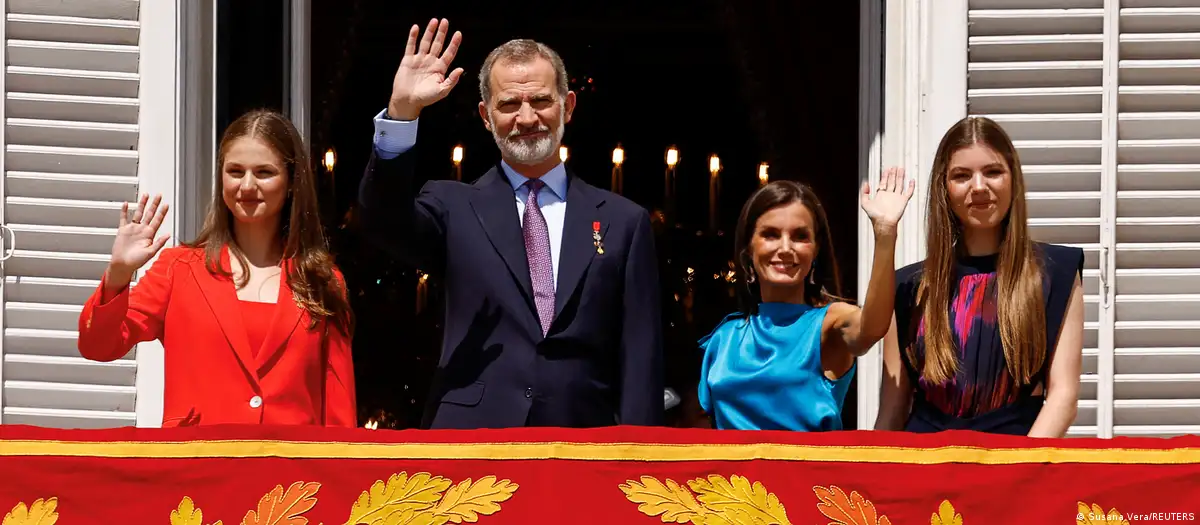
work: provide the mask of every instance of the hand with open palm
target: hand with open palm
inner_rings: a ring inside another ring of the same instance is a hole
[[[448,20],[431,19],[418,45],[419,27],[415,24],[410,29],[404,54],[394,78],[392,92],[388,108],[388,117],[399,120],[415,120],[422,109],[444,98],[457,83],[463,73],[463,68],[457,68],[450,72],[449,67],[455,57],[462,38],[460,32],[455,32],[449,43],[442,52],[448,30]]]
[[[149,195],[143,194],[140,198],[137,208],[131,216],[128,203],[123,203],[118,227],[112,250],[112,256],[107,273],[106,285],[111,288],[122,288],[130,282],[135,272],[143,266],[163,248],[170,236],[166,235],[154,238],[165,217],[170,205],[161,204],[162,196],[158,195],[148,205]]]
[[[877,234],[896,234],[898,223],[903,214],[908,203],[915,191],[915,180],[906,179],[905,169],[896,167],[888,167],[881,176],[874,198],[872,198],[869,183],[864,183],[861,192],[861,206],[868,216]]]

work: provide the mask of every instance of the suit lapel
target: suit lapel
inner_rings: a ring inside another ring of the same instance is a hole
[[[556,288],[555,311],[555,320],[557,320],[563,309],[574,293],[597,252],[593,236],[593,227],[598,221],[602,240],[610,224],[602,219],[598,208],[604,203],[604,199],[580,178],[570,175],[566,200],[567,204],[560,249],[560,260],[558,264],[558,280]]]
[[[525,302],[536,321],[536,308],[533,298],[532,285],[524,243],[524,238],[519,219],[513,190],[510,183],[501,173],[500,168],[496,167],[483,176],[476,184],[478,191],[472,197],[472,206],[490,242],[502,258],[524,296]]]
[[[249,343],[238,302],[235,286],[231,278],[211,274],[205,266],[205,259],[201,257],[191,263],[193,276],[200,288],[222,331],[244,370],[257,389],[257,377],[255,362]],[[220,265],[223,270],[229,271],[231,267],[228,247],[222,249]]]
[[[288,273],[292,263],[289,261],[284,264],[280,278],[276,307],[274,308],[268,331],[258,352],[256,373],[260,376],[275,362],[276,358],[284,349],[288,340],[299,324],[303,311],[296,302],[293,294],[287,282]]]

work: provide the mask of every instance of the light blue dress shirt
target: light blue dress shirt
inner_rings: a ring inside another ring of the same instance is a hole
[[[700,346],[705,349],[698,392],[699,402],[703,410],[711,415],[717,429],[758,430],[829,431],[842,429],[842,409],[856,365],[836,380],[830,380],[824,374],[821,358],[821,332],[828,306],[816,308],[801,304],[779,303],[761,303],[756,314],[748,318],[738,315],[729,316],[710,334],[699,341]]]
[[[540,178],[545,184],[538,194],[538,204],[547,225],[550,242],[554,284],[557,288],[562,236],[566,212],[568,179],[564,164],[560,163]],[[374,145],[377,155],[384,159],[392,159],[415,146],[419,119],[408,121],[391,120],[386,118],[386,109],[374,117]],[[501,166],[513,188],[519,222],[523,224],[528,187],[523,185],[529,179],[518,173],[503,160]]]

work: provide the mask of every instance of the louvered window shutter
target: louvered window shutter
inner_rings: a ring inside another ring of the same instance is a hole
[[[968,16],[968,114],[988,116],[999,122],[1015,140],[1026,176],[1031,230],[1036,239],[1084,248],[1085,343],[1079,414],[1070,436],[1165,435],[1200,433],[1200,0],[970,0]]]
[[[5,118],[3,208],[4,239],[3,286],[4,314],[0,369],[3,386],[0,422],[56,427],[108,427],[134,424],[136,360],[133,353],[112,363],[91,362],[81,358],[76,347],[76,325],[82,304],[94,289],[107,264],[121,202],[133,199],[137,190],[139,91],[139,8],[137,0],[55,1],[8,0],[5,4]]]
[[[1104,86],[1103,82],[1104,24],[1103,1],[1047,0],[1017,4],[1013,2],[972,0],[969,4],[968,114],[992,117],[1009,133],[1016,145],[1026,179],[1031,234],[1038,240],[1082,247],[1085,251],[1085,356],[1077,421],[1071,435],[1097,436],[1097,358],[1100,341],[1100,273],[1103,184],[1102,165]]]
[[[1119,86],[1115,181],[1114,379],[1113,436],[1163,436],[1200,433],[1200,0],[1124,0],[1120,1],[1117,76]]]

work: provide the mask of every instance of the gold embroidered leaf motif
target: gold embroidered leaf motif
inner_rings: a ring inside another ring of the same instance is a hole
[[[394,521],[388,519],[381,522],[376,522],[376,525],[443,525],[449,521],[449,516],[437,516],[432,513],[427,511],[416,513],[412,511],[407,511],[401,515],[395,515],[400,517]]]
[[[663,523],[691,523],[697,525],[790,525],[784,507],[775,495],[768,492],[762,484],[757,482],[751,484],[746,478],[734,475],[727,480],[719,475],[711,475],[706,478],[700,478],[688,482],[691,491],[668,478],[665,484],[650,476],[642,476],[639,482],[629,480],[619,487],[629,500],[639,504],[638,511],[650,516],[660,516]]]
[[[320,484],[316,482],[306,483],[298,482],[293,483],[285,492],[282,485],[277,485],[274,489],[261,498],[256,513],[253,509],[247,513],[243,520],[241,525],[307,525],[309,520],[302,515],[314,507],[317,502],[315,495],[320,490]]]
[[[415,515],[417,511],[411,509],[394,513],[384,518],[374,521],[369,525],[414,525],[419,522],[414,520]]]
[[[663,523],[692,523],[698,525],[706,525],[704,516],[713,514],[697,502],[693,494],[671,479],[667,479],[665,484],[650,476],[641,476],[640,483],[630,480],[618,486],[631,502],[638,503],[638,510],[649,516],[657,516],[661,514]]]
[[[194,502],[188,497],[184,497],[180,503],[177,509],[172,511],[170,515],[170,521],[171,525],[203,525],[203,514],[201,510],[195,507]],[[219,520],[211,525],[222,525],[222,522]]]
[[[814,491],[820,502],[817,507],[826,517],[832,520],[831,525],[891,525],[890,520],[885,516],[878,516],[872,503],[853,490],[848,498],[843,490],[836,486],[825,487],[815,486]]]
[[[0,525],[54,525],[59,517],[56,511],[58,501],[56,497],[45,499],[36,499],[32,505],[26,506],[23,502],[19,502],[4,518]]]
[[[1077,521],[1077,525],[1129,525],[1129,523],[1117,509],[1112,507],[1106,514],[1098,504],[1088,505],[1082,502],[1077,502],[1078,508]]]
[[[952,504],[947,500],[943,500],[939,507],[939,512],[931,516],[931,525],[963,525],[963,519],[961,515],[956,513],[956,511]]]
[[[442,493],[451,486],[451,481],[445,478],[422,472],[409,476],[404,472],[390,476],[387,482],[376,481],[369,490],[362,493],[352,507],[350,516],[346,525],[371,524],[379,523],[381,519],[385,525],[391,525],[391,518],[398,519],[408,511],[406,520],[411,520],[415,512],[432,508],[442,497]],[[406,523],[401,520],[393,523]]]
[[[735,513],[739,515],[745,514],[751,521],[745,523],[760,523],[770,525],[790,525],[784,507],[775,495],[768,492],[760,482],[751,483],[744,477],[733,475],[728,480],[718,475],[711,475],[704,479],[698,479],[688,482],[689,487],[697,494],[697,498],[707,508],[715,513],[725,514],[727,519]]]
[[[510,499],[519,486],[506,479],[498,481],[495,476],[485,476],[474,483],[468,478],[447,491],[435,508],[429,514],[434,517],[447,517],[451,523],[476,522],[479,515],[489,515],[501,510],[499,503]],[[436,525],[443,523],[435,520],[430,522]]]
[[[748,513],[738,509],[731,509],[721,514],[708,514],[703,517],[703,525],[763,525],[763,521],[755,519]]]

